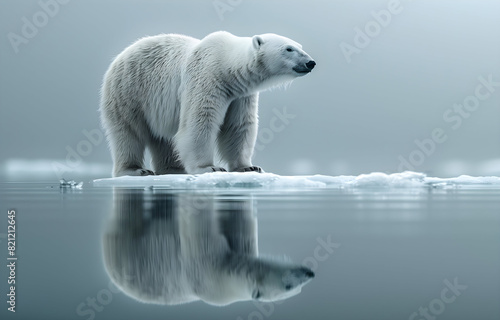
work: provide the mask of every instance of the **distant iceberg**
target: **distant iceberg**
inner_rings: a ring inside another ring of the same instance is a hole
[[[355,176],[328,176],[324,175],[282,176],[270,173],[209,173],[198,175],[191,175],[185,174],[177,175],[144,176],[138,177],[127,176],[114,178],[98,179],[93,181],[93,186],[105,187],[112,186],[135,187],[159,187],[175,189],[246,188],[285,189],[328,189],[351,188],[422,188],[426,187],[435,188],[500,188],[500,177],[475,177],[463,175],[455,178],[443,178],[427,177],[424,173],[408,172],[389,174],[377,172]]]

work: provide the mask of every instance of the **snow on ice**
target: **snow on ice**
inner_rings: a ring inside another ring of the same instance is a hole
[[[439,188],[500,188],[500,177],[475,177],[464,175],[454,178],[443,178],[427,177],[424,173],[408,172],[389,174],[377,172],[355,176],[328,176],[324,175],[282,176],[270,173],[209,173],[198,175],[190,175],[186,174],[178,175],[143,176],[128,176],[93,180],[93,185],[103,187],[112,186],[135,187],[160,187],[176,189],[237,188],[293,189],[303,189],[320,188],[325,189],[348,188],[422,188],[426,187]]]

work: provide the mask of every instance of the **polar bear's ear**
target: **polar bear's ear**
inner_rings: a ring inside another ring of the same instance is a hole
[[[260,36],[256,35],[255,36],[254,35],[252,39],[253,45],[253,46],[255,49],[259,49],[260,47],[264,42],[262,38]]]

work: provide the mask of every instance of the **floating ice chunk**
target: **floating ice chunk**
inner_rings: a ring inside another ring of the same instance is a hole
[[[143,176],[138,177],[126,176],[114,178],[102,179],[94,180],[94,186],[118,186],[147,187],[151,186],[166,187],[180,189],[203,188],[318,188],[327,186],[324,182],[308,179],[308,176],[281,176],[269,173],[262,173],[218,172],[216,173],[209,173],[197,175],[189,175],[185,174],[177,175]]]
[[[158,187],[175,189],[248,188],[281,189],[303,189],[320,188],[324,189],[347,188],[423,188],[427,187],[438,188],[446,188],[453,187],[460,188],[481,187],[500,188],[500,177],[480,177],[462,176],[454,178],[431,178],[422,173],[408,172],[389,174],[377,172],[355,176],[328,176],[324,175],[302,176],[282,176],[270,173],[209,173],[198,175],[189,175],[185,174],[177,175],[145,176],[136,177],[128,176],[94,180],[94,186],[116,186],[149,188]]]

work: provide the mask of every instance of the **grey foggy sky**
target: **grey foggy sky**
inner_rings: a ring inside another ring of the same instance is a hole
[[[458,1],[454,0],[400,1],[400,13],[390,15],[391,19],[348,64],[339,45],[344,42],[354,46],[355,27],[362,29],[376,19],[370,14],[387,8],[390,1],[361,0],[327,1],[233,1],[232,11],[225,12],[221,21],[212,1],[69,1],[25,44],[15,53],[7,35],[12,32],[22,36],[23,16],[30,20],[43,9],[37,1],[12,1],[0,0],[0,124],[2,135],[0,142],[0,165],[9,159],[65,159],[68,145],[73,148],[84,138],[82,131],[100,128],[98,116],[99,90],[103,74],[114,56],[138,38],[159,33],[181,33],[200,38],[213,31],[224,30],[240,36],[271,32],[290,37],[299,43],[319,63],[311,74],[296,80],[287,90],[279,89],[263,93],[260,100],[260,129],[269,128],[270,119],[285,107],[294,117],[253,159],[267,171],[283,174],[359,174],[373,171],[396,172],[400,164],[399,155],[407,159],[411,152],[418,149],[414,141],[430,138],[434,129],[441,128],[446,140],[434,149],[415,170],[435,175],[478,174],[500,174],[500,160],[492,167],[484,164],[500,158],[500,86],[474,110],[461,118],[462,122],[444,120],[443,115],[454,116],[458,114],[448,110],[476,92],[480,76],[500,81],[500,1]],[[111,163],[110,154],[105,143],[100,143],[83,161]]]

